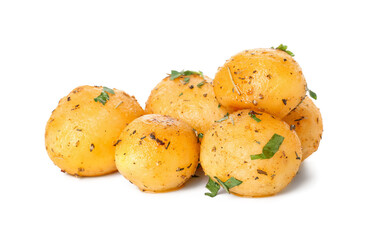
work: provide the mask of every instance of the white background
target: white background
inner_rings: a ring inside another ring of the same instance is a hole
[[[0,1],[0,79],[1,83],[0,152],[0,239],[256,239],[372,239],[372,170],[373,166],[372,141],[372,44],[372,28],[373,18],[369,1],[234,1],[68,1],[13,1]],[[118,174],[94,178],[77,178],[61,173],[48,157],[44,145],[44,132],[46,123],[58,100],[79,85],[102,85],[123,90],[136,97],[143,107],[152,88],[172,69],[202,70],[207,76],[214,77],[216,70],[232,55],[245,49],[276,46],[282,43],[287,44],[302,67],[310,88],[318,94],[317,104],[321,109],[324,120],[324,134],[319,151],[306,160],[293,182],[278,196],[263,198],[241,198],[223,193],[214,198],[204,197],[206,177],[195,178],[179,191],[160,194],[144,194]]]

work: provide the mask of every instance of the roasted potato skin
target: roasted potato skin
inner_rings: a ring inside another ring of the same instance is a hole
[[[314,103],[309,97],[306,97],[299,106],[288,114],[283,120],[287,123],[294,128],[301,142],[303,155],[302,161],[309,157],[313,153],[318,149],[320,142],[322,138],[323,128],[323,123],[321,113],[320,111]]]
[[[251,110],[240,110],[231,114],[227,120],[214,124],[210,130],[204,135],[201,145],[200,163],[206,174],[212,178],[217,177],[224,182],[233,177],[243,182],[229,191],[239,196],[254,197],[261,197],[273,195],[279,192],[287,186],[298,171],[301,161],[302,154],[300,141],[295,132],[290,130],[288,124],[265,113],[255,115],[262,121],[256,122],[249,114]],[[262,153],[263,148],[275,133],[284,137],[284,140],[279,149],[272,158],[268,159],[251,160],[251,155]]]
[[[193,128],[183,121],[167,116],[155,114],[150,114],[138,118],[128,125],[123,131],[119,139],[121,140],[117,146],[115,156],[117,168],[122,175],[142,191],[147,192],[162,192],[174,190],[182,187],[187,180],[194,174],[198,165],[199,153],[199,144]]]
[[[272,49],[254,49],[241,52],[230,58],[217,72],[213,83],[215,95],[220,103],[227,108],[235,110],[244,109],[250,109],[258,111],[266,112],[281,119],[285,116],[300,103],[305,96],[307,87],[306,82],[301,69],[297,62],[288,54],[284,51]]]
[[[204,78],[198,75],[191,75],[189,76],[182,76],[172,80],[168,77],[164,78],[152,91],[147,101],[145,110],[147,114],[152,114],[152,113],[171,116],[172,117],[183,120],[186,122],[200,133],[203,133],[207,131],[215,121],[223,117],[228,111],[227,109],[220,105],[216,99],[209,77]],[[189,82],[185,84],[184,80],[189,77]]]
[[[53,112],[46,126],[45,137],[45,143],[48,154],[52,161],[64,172],[77,176],[97,176],[106,174],[117,171],[114,160],[115,148],[119,136],[123,129],[134,119],[144,114],[144,111],[134,98],[119,90],[114,89],[115,94],[109,94],[110,99],[104,105],[99,102],[95,102],[94,99],[101,94],[102,87],[82,86],[76,88],[65,97],[61,99],[57,107]]]

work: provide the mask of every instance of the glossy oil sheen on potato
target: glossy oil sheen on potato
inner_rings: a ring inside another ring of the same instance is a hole
[[[218,71],[213,82],[214,87],[214,91],[219,102],[225,107],[236,110],[249,108],[254,110],[266,112],[277,117],[282,118],[298,105],[305,96],[306,92],[306,82],[301,69],[297,62],[289,55],[283,51],[272,49],[255,49],[241,52],[229,59]]]
[[[224,182],[233,177],[243,182],[239,185],[229,190],[233,193],[241,196],[258,197],[273,195],[279,192],[289,184],[297,172],[300,166],[302,154],[300,141],[295,132],[290,130],[288,124],[265,113],[255,114],[261,121],[257,122],[249,115],[251,110],[242,110],[231,114],[227,120],[214,124],[212,128],[204,135],[201,145],[201,152],[200,159],[201,165],[206,174],[212,178],[217,177]],[[272,158],[268,159],[251,160],[251,155],[262,153],[262,149],[275,133],[284,137],[284,140],[279,149]]]
[[[78,176],[95,176],[102,175],[116,171],[115,160],[114,162],[115,147],[119,136],[123,129],[134,119],[144,114],[143,110],[134,97],[131,97],[122,91],[114,89],[115,94],[109,94],[110,98],[105,105],[99,102],[95,102],[94,99],[101,94],[102,87],[82,86],[75,89],[68,95],[61,99],[57,107],[53,112],[46,126],[45,139],[46,148],[49,156],[54,163],[64,172]]]

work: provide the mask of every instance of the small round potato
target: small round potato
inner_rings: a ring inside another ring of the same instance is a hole
[[[230,115],[228,119],[214,125],[204,136],[202,140],[200,160],[202,168],[211,179],[217,178],[224,182],[233,177],[243,182],[229,191],[239,196],[256,197],[260,197],[273,195],[279,192],[289,184],[298,171],[301,161],[302,154],[300,141],[295,132],[290,130],[289,126],[284,122],[275,118],[268,114],[264,113],[256,113],[249,110],[241,110]],[[282,136],[284,139],[278,150],[273,150],[274,156],[268,155],[268,149],[263,147],[269,143],[274,144],[274,141],[270,141],[275,134]],[[253,160],[253,155],[263,154],[267,154],[259,159]]]
[[[99,101],[95,102],[95,98],[101,95],[103,91],[103,87],[82,86],[75,89],[68,95],[61,99],[57,107],[53,112],[46,126],[45,139],[46,148],[49,156],[54,163],[64,172],[77,176],[97,176],[107,174],[116,171],[115,160],[115,146],[118,142],[118,138],[123,129],[134,119],[144,114],[143,110],[134,97],[131,97],[124,92],[116,89],[107,91],[114,91],[114,94],[106,92],[108,98],[105,105]]]
[[[303,157],[302,160],[304,160],[317,150],[322,137],[323,127],[322,119],[321,114],[319,110],[312,100],[308,97],[306,97],[299,106],[288,114],[283,120],[289,124],[291,128],[295,130],[301,142],[302,146]]]
[[[228,111],[223,107],[219,103],[216,99],[212,86],[207,77],[204,78],[196,74],[195,75],[181,76],[173,80],[167,77],[160,82],[152,91],[147,101],[145,110],[148,115],[152,113],[166,115],[183,120],[186,122],[200,133],[203,133],[207,131],[215,121],[223,117]]]
[[[305,96],[306,92],[306,82],[301,69],[297,62],[288,54],[284,51],[272,49],[255,49],[241,52],[229,59],[218,71],[213,82],[214,90],[217,98],[220,103],[227,108],[236,110],[243,109],[250,109],[258,111],[266,112],[281,119],[297,106]]]
[[[173,190],[181,187],[195,172],[198,164],[199,152],[199,145],[193,129],[186,123],[180,120],[165,116],[154,114],[145,115],[135,120],[124,129],[119,139],[121,140],[116,149],[115,156],[117,168],[122,175],[141,190],[149,192],[161,192]]]

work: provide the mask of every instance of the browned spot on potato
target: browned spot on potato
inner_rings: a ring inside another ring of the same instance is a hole
[[[258,174],[268,175],[266,174],[268,173],[260,169],[257,169]]]
[[[117,146],[122,140],[121,141],[120,139],[116,141],[113,146]]]

